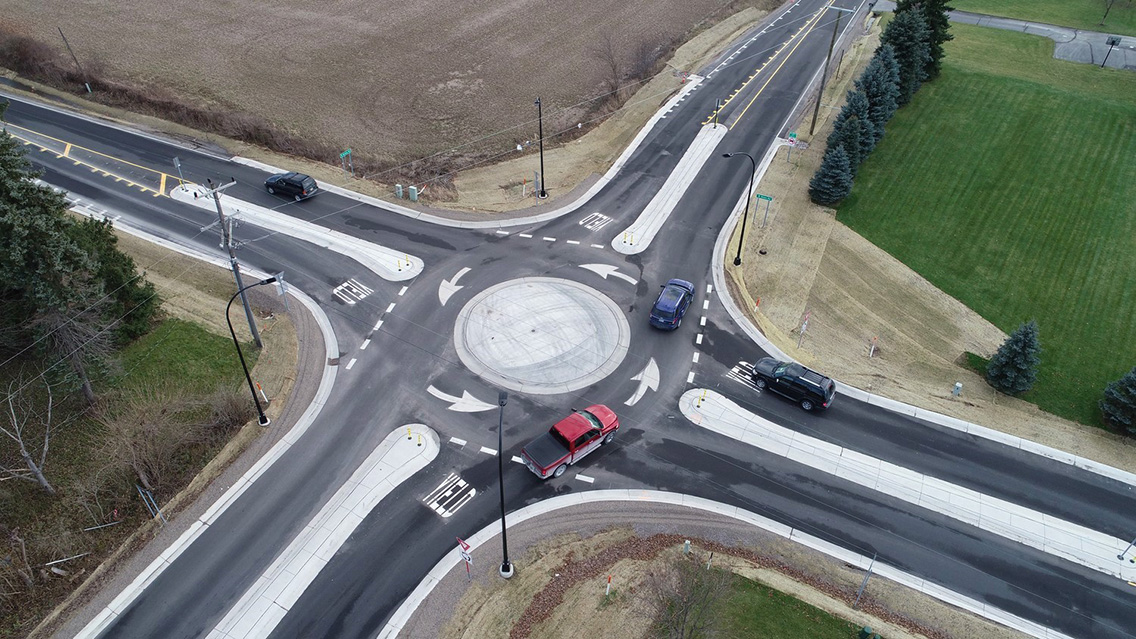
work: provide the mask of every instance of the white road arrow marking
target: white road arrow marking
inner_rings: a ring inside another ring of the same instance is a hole
[[[605,264],[582,264],[580,267],[593,272],[605,279],[610,275],[620,278],[634,285],[638,282],[636,279],[628,275],[618,272],[618,267]]]
[[[459,412],[478,412],[496,409],[498,405],[483,402],[475,398],[467,391],[463,390],[463,394],[461,398],[444,393],[431,385],[426,391],[432,395],[443,401],[452,403],[448,410]]]
[[[438,293],[440,302],[444,306],[452,295],[464,287],[457,285],[457,280],[472,269],[465,267],[460,270],[449,280],[444,280],[440,283]]]
[[[638,402],[645,394],[648,389],[653,390],[657,390],[660,376],[659,370],[654,358],[651,357],[646,367],[638,374],[632,377],[631,380],[640,382],[635,394],[625,402],[625,405],[632,406]]]

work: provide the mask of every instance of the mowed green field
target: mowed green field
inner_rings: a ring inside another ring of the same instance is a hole
[[[942,77],[922,88],[913,102],[895,114],[884,140],[861,168],[852,194],[839,208],[837,218],[1009,333],[1031,317],[1038,320],[1044,352],[1036,386],[1022,397],[1055,414],[1087,424],[1101,424],[1097,403],[1106,384],[1136,366],[1136,73],[1052,60],[1052,41],[1023,34],[952,24],[955,40],[947,44]]]
[[[1105,15],[1108,0],[951,0],[950,4],[954,9],[1020,19],[1120,35],[1136,35],[1136,3],[1125,0],[1115,0],[1103,24],[1101,20]]]

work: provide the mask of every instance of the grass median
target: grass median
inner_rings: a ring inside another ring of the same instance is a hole
[[[913,103],[897,113],[882,144],[861,168],[853,193],[839,208],[838,219],[1007,332],[1033,317],[1039,322],[1044,350],[1037,385],[1023,397],[1051,413],[1087,424],[1100,424],[1097,402],[1105,385],[1136,364],[1136,301],[1131,273],[1136,272],[1136,183],[1130,178],[1136,171],[1136,74],[1053,60],[1052,42],[1044,38],[954,24],[941,78],[923,87]]]
[[[952,0],[951,6],[958,10],[1020,19],[1087,30],[1124,35],[1136,35],[1136,6],[1129,0]]]

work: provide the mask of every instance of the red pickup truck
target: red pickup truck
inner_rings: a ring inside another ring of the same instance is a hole
[[[612,410],[604,405],[593,405],[582,411],[573,410],[572,414],[558,422],[548,431],[531,442],[522,449],[522,457],[526,466],[540,478],[559,477],[566,471],[568,465],[575,463],[602,445],[612,441],[619,426],[619,419]]]

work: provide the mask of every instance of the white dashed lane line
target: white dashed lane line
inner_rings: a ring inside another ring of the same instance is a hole
[[[590,484],[595,482],[594,478],[580,474],[576,474],[576,479],[580,480]]]
[[[497,454],[497,451],[494,449],[482,446],[480,449],[480,452],[494,456]]]
[[[360,350],[366,350],[372,339],[368,338],[361,343]]]
[[[702,316],[700,319],[700,326],[705,326],[707,320],[705,316]]]
[[[403,286],[398,294],[398,296],[402,296],[407,292],[408,288],[409,287],[405,286],[404,287]]]
[[[451,437],[449,441],[459,446],[463,447],[467,444],[467,440],[460,439],[455,437]]]
[[[531,234],[521,233],[520,232],[519,237],[527,239],[531,239],[533,237]]]
[[[700,333],[696,336],[696,344],[701,345],[703,340],[703,335],[704,334]]]
[[[385,312],[385,313],[389,313],[395,308],[396,304],[397,303],[392,302],[387,308]]]
[[[350,370],[353,367],[357,360],[356,358],[352,358],[346,366],[346,370]]]
[[[693,382],[694,376],[694,371],[690,371],[688,375],[687,382],[689,384]]]
[[[543,242],[544,241],[551,242],[555,242],[556,240],[556,238],[550,237],[542,237]]]
[[[697,352],[695,352],[692,359],[694,364],[698,363],[700,354]]]
[[[512,456],[511,461],[515,462],[516,463],[524,464],[524,460],[521,458],[517,456]]]

